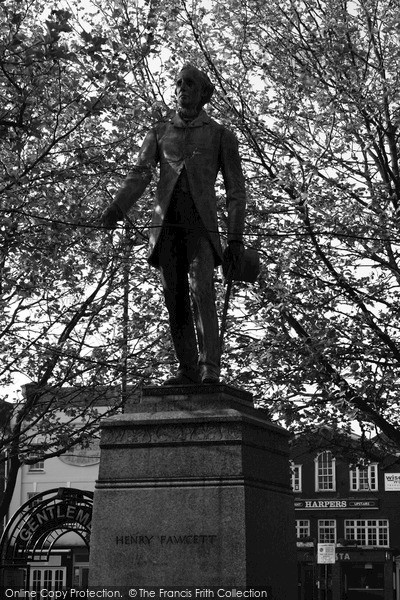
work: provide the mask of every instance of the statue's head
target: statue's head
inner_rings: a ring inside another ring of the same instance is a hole
[[[196,67],[190,64],[186,64],[181,69],[176,77],[175,88],[175,93],[178,104],[182,109],[189,110],[200,110],[204,105],[210,101],[214,90],[214,86],[211,82],[207,75]]]

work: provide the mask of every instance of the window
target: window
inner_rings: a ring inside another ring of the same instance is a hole
[[[39,591],[43,586],[42,585],[42,571],[38,569],[34,569],[32,575],[32,587],[33,587],[35,591]]]
[[[45,471],[44,470],[44,461],[42,460],[40,460],[32,464],[29,464],[29,472]]]
[[[335,460],[332,456],[331,451],[325,451],[320,453],[315,460],[316,491],[336,491],[335,468]]]
[[[292,490],[295,492],[301,492],[302,490],[302,465],[296,465],[292,463],[291,464],[291,478]]]
[[[388,520],[380,520],[373,519],[369,520],[345,520],[345,538],[349,540],[355,540],[359,545],[366,546],[370,546],[385,547],[389,546],[389,524]]]
[[[56,591],[62,590],[64,583],[65,575],[64,570],[60,569],[56,569],[54,575],[54,587]]]
[[[40,449],[38,448],[39,449],[35,452],[31,452],[28,457],[29,460],[35,460],[34,464],[33,462],[28,464],[28,468],[29,472],[42,471],[44,471],[44,461],[42,458],[42,453]]]
[[[318,520],[318,539],[319,543],[336,543],[336,520]]]
[[[360,598],[362,590],[369,590],[363,597],[370,597],[380,598],[384,597],[384,590],[385,586],[384,579],[384,564],[380,563],[372,563],[360,564],[354,563],[351,565],[343,565],[343,569],[345,577],[347,580],[347,589],[351,598],[351,592],[355,593],[356,597]],[[371,590],[379,590],[383,593],[381,594],[372,595]]]
[[[52,589],[53,572],[49,569],[45,569],[47,570],[44,570],[44,587],[48,589],[48,590]]]
[[[373,464],[367,465],[368,464],[350,468],[350,491],[378,491],[378,469],[377,464]]]
[[[66,567],[44,567],[35,569],[31,573],[31,586],[36,591],[46,588],[46,591],[61,590],[65,587],[66,581]]]
[[[310,537],[310,521],[308,520],[296,520],[296,536],[298,539]]]

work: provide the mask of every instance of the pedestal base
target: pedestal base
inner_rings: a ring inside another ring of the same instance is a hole
[[[129,413],[106,420],[102,427],[100,471],[95,493],[91,543],[90,586],[120,586],[205,588],[216,587],[264,588],[269,591],[268,600],[294,600],[297,592],[295,529],[293,497],[290,487],[287,432],[269,421],[263,411],[253,408],[251,394],[221,384],[214,386],[195,386],[144,388],[141,402]]]

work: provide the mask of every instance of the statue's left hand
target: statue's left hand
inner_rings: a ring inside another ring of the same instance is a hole
[[[224,252],[223,256],[223,260],[226,265],[226,271],[232,273],[235,269],[239,262],[244,252],[244,247],[243,242],[237,240],[233,240],[229,242],[227,247]]]

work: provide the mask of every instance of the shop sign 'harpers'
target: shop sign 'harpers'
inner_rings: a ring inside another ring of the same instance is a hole
[[[368,510],[379,509],[379,499],[375,498],[362,498],[358,499],[350,498],[338,498],[334,499],[295,499],[295,510],[335,510],[358,509]]]

